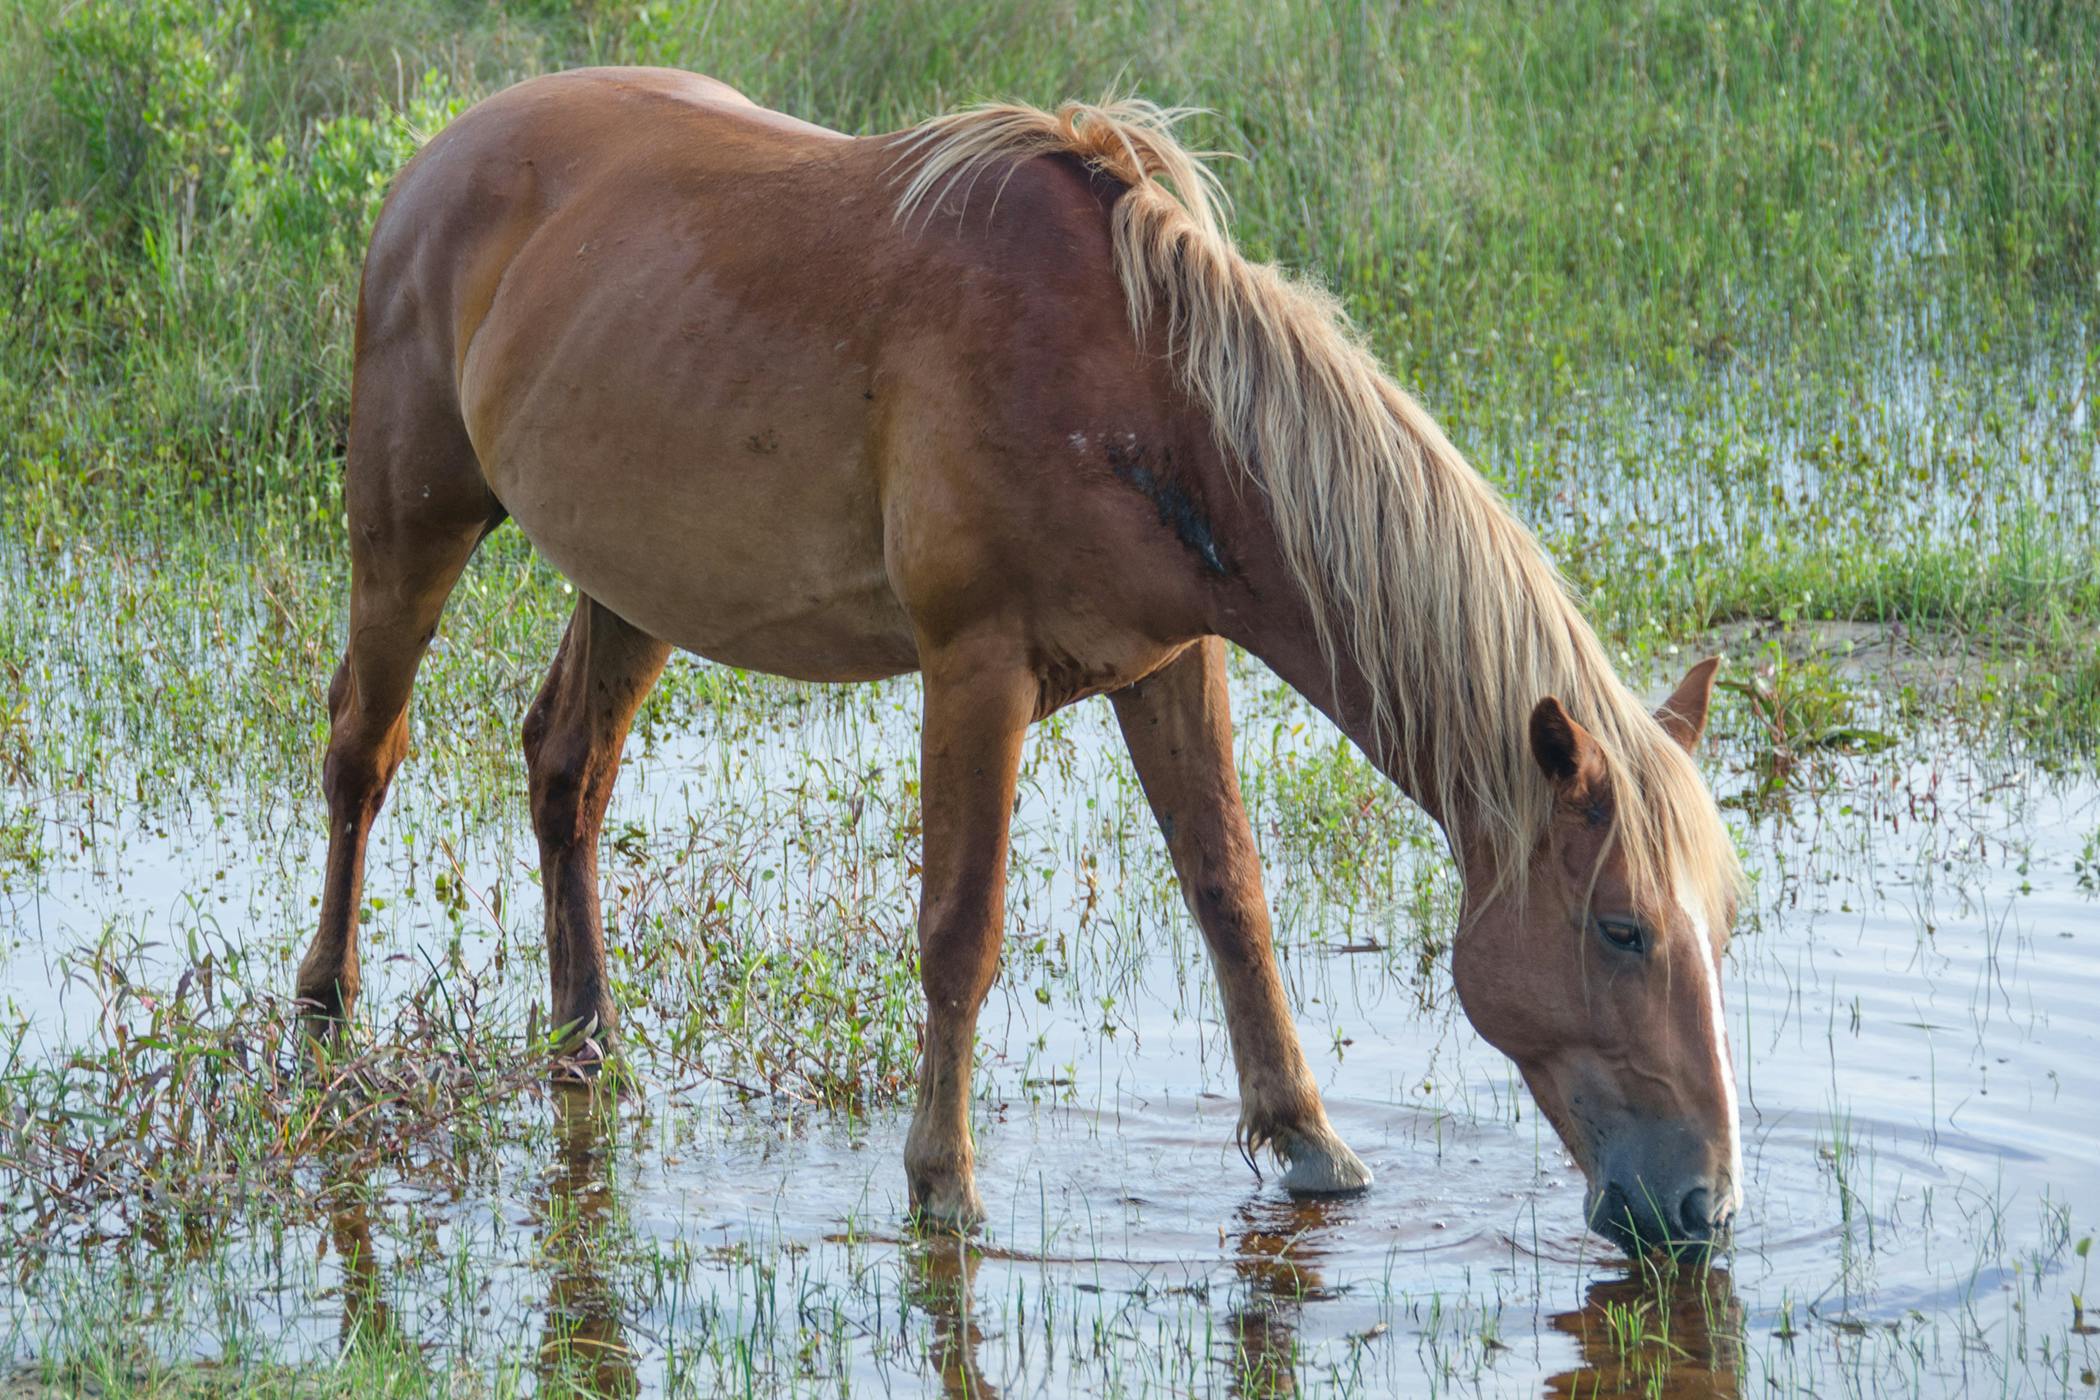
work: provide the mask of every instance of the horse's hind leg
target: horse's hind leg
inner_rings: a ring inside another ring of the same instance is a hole
[[[1257,854],[1234,769],[1223,641],[1212,637],[1199,642],[1155,675],[1111,696],[1141,783],[1169,845],[1185,900],[1206,938],[1222,994],[1242,1094],[1241,1139],[1250,1152],[1268,1145],[1286,1165],[1285,1186],[1295,1191],[1334,1192],[1368,1186],[1372,1174],[1333,1132],[1294,1028],[1275,961]]]
[[[539,842],[555,1028],[565,1028],[572,1045],[602,1054],[609,1046],[616,1022],[607,982],[598,886],[597,846],[626,736],[636,712],[665,665],[670,649],[587,597],[580,598],[554,664],[523,726],[533,819]]]
[[[356,375],[345,488],[352,572],[348,646],[328,692],[331,734],[322,772],[330,829],[319,929],[298,970],[297,994],[323,1023],[339,1023],[353,1008],[359,986],[357,923],[369,829],[408,746],[407,706],[415,672],[435,630],[442,607],[480,539],[504,517],[488,490],[456,411],[431,391],[431,380],[408,380],[398,368],[369,369],[361,364]]]

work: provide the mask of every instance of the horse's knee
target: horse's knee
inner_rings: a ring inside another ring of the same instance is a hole
[[[546,762],[544,747],[538,760],[533,764],[530,791],[531,812],[535,831],[543,841],[556,846],[574,842],[583,807],[583,787],[580,776],[571,765]]]
[[[527,711],[521,729],[521,742],[530,773],[542,763],[542,752],[561,706],[565,679],[569,673],[569,662],[577,625],[573,620],[562,638],[547,676]]]
[[[1229,976],[1261,971],[1273,963],[1269,912],[1258,883],[1235,872],[1212,868],[1199,871],[1194,879],[1183,879],[1184,900],[1209,945],[1220,975]]]
[[[920,962],[921,983],[930,1012],[973,1014],[984,999],[995,976],[1001,935],[996,923],[973,918],[965,920],[945,920],[921,933]]]

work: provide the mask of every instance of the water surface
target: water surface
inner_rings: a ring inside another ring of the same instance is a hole
[[[35,1357],[115,1270],[143,1285],[152,1307],[130,1318],[159,1357],[318,1363],[375,1332],[497,1384],[767,1392],[888,1390],[1008,1395],[1157,1387],[1184,1393],[1763,1393],[1781,1389],[2089,1393],[2097,1348],[2074,1324],[2072,1294],[2090,1292],[2077,1244],[2100,1227],[2100,935],[2086,843],[2100,825],[2100,788],[1929,733],[1877,758],[1831,759],[1787,811],[1734,812],[1758,887],[1727,961],[1749,1183],[1735,1248],[1710,1272],[1646,1277],[1581,1228],[1582,1182],[1503,1059],[1471,1032],[1425,939],[1448,939],[1451,885],[1434,835],[1352,768],[1331,731],[1251,664],[1236,679],[1243,773],[1265,853],[1292,1000],[1337,1128],[1377,1173],[1372,1191],[1345,1201],[1295,1202],[1238,1156],[1230,1060],[1207,965],[1102,704],[1039,729],[1022,783],[1006,966],[980,1021],[978,1144],[989,1226],[972,1244],[916,1240],[903,1228],[905,1103],[883,1096],[849,1110],[817,1103],[808,1071],[766,1074],[766,1046],[825,1043],[851,1006],[888,1050],[823,1052],[895,1081],[908,1073],[914,992],[900,960],[911,929],[915,683],[830,693],[766,687],[745,705],[688,704],[654,713],[634,743],[607,833],[607,905],[640,1085],[619,1103],[521,1090],[447,1171],[362,1155],[310,1164],[316,1210],[237,1212],[179,1250],[107,1227],[0,1286],[17,1362]],[[319,875],[318,806],[292,782],[220,782],[137,802],[113,773],[108,790],[11,789],[11,809],[33,817],[41,867],[9,869],[0,982],[18,1065],[55,1065],[114,1036],[106,966],[170,985],[206,950],[245,950],[231,976],[258,995],[287,989]],[[520,1037],[545,993],[533,853],[512,777],[462,782],[414,759],[373,847],[364,1014],[379,1024],[442,980],[485,1037]],[[846,987],[806,1028],[762,1024],[783,993],[754,992],[740,1042],[697,1034],[726,949],[757,949]],[[1712,770],[1732,790],[1746,751],[1724,738]],[[421,757],[444,752],[444,714],[421,714]]]

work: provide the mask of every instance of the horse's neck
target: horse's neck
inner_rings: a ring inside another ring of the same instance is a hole
[[[1417,736],[1382,736],[1376,730],[1370,683],[1358,659],[1345,653],[1331,663],[1319,644],[1310,603],[1287,569],[1256,490],[1242,484],[1235,496],[1241,507],[1234,525],[1235,563],[1241,569],[1233,607],[1219,619],[1218,631],[1257,657],[1339,727],[1367,758],[1431,817],[1449,830],[1446,814],[1439,811],[1409,740]],[[1335,626],[1329,634],[1347,636],[1347,626]]]

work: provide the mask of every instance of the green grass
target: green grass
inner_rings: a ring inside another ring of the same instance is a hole
[[[2097,610],[2093,297],[2100,271],[2100,13],[2087,6],[1572,4],[1039,7],[1000,3],[490,5],[442,0],[28,1],[0,19],[0,491],[15,540],[136,539],[200,530],[302,561],[337,553],[351,307],[361,244],[391,171],[464,104],[522,75],[581,62],[664,62],[706,69],[787,110],[852,131],[889,130],[963,101],[1003,94],[1046,102],[1120,87],[1206,108],[1191,137],[1220,149],[1243,243],[1330,282],[1379,352],[1548,536],[1612,634],[1638,652],[1739,617],[1864,617],[1987,635],[2023,675],[1986,708],[2073,745],[2100,720],[2087,618]]]

